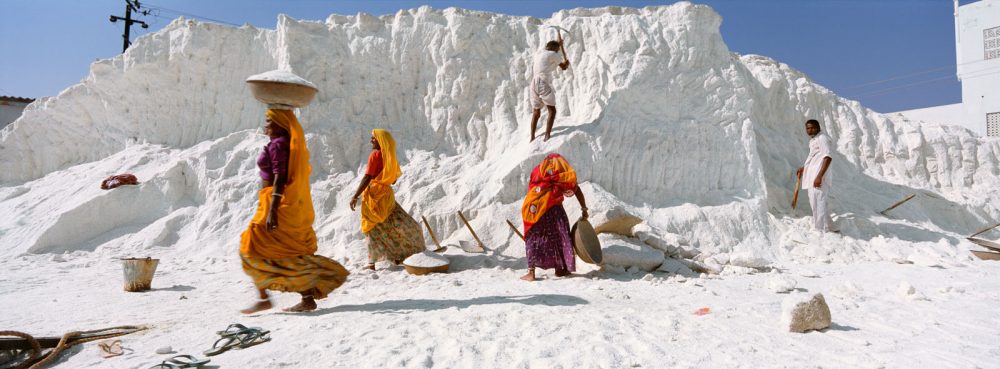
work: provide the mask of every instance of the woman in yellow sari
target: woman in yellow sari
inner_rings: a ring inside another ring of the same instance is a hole
[[[317,249],[317,241],[313,228],[314,212],[310,191],[309,179],[311,168],[303,130],[293,112],[289,110],[268,109],[266,113],[266,131],[271,140],[264,149],[257,161],[262,179],[262,188],[259,192],[259,206],[247,229],[241,236],[240,252],[243,270],[252,278],[259,293],[259,300],[249,308],[242,310],[245,315],[272,308],[267,291],[298,292],[302,297],[301,302],[285,311],[297,312],[314,310],[317,306],[315,300],[324,298],[332,291],[344,283],[349,273],[342,265],[328,258],[314,254]]]
[[[425,250],[423,235],[419,225],[395,200],[392,186],[401,175],[401,171],[396,154],[396,144],[390,133],[383,129],[373,129],[371,139],[372,149],[365,174],[350,203],[350,207],[354,212],[359,197],[363,196],[361,210],[361,228],[369,242],[369,269],[374,270],[376,261],[389,260],[398,264],[411,255]]]

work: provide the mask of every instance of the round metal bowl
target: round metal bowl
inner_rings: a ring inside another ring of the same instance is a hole
[[[404,267],[407,272],[413,275],[424,275],[432,273],[447,273],[449,268],[448,264],[436,267],[417,267],[404,264]]]
[[[280,104],[300,108],[309,105],[316,95],[318,91],[316,88],[309,86],[284,82],[255,80],[248,80],[247,82],[252,93],[257,100],[266,104]]]

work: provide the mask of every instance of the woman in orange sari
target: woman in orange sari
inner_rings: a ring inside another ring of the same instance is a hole
[[[359,197],[363,196],[361,211],[361,228],[369,242],[369,270],[375,270],[375,263],[382,260],[389,260],[398,264],[411,255],[425,250],[423,235],[419,225],[395,200],[392,186],[401,175],[401,171],[396,155],[396,144],[390,133],[383,129],[373,129],[371,139],[372,149],[365,174],[350,203],[350,207],[354,212]]]
[[[551,153],[538,165],[532,170],[527,194],[522,207],[522,217],[524,222],[525,234],[526,257],[528,261],[528,273],[520,278],[527,281],[536,281],[535,268],[546,269],[553,268],[556,276],[566,276],[575,270],[575,258],[569,220],[562,205],[564,198],[575,195],[581,207],[583,219],[589,217],[584,196],[578,184],[575,171],[563,157],[556,153]]]
[[[266,132],[271,139],[257,161],[262,179],[262,188],[259,192],[259,206],[247,229],[241,236],[240,252],[243,270],[252,278],[259,293],[259,300],[250,307],[241,311],[247,315],[273,307],[266,290],[299,293],[302,298],[299,304],[284,310],[291,312],[311,311],[317,307],[315,300],[324,298],[332,291],[344,283],[349,273],[342,265],[328,258],[316,254],[317,240],[313,229],[314,211],[310,191],[309,179],[311,168],[303,130],[293,112],[289,110],[268,109],[266,113]]]

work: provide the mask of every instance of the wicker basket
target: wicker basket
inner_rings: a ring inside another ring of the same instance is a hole
[[[574,249],[582,261],[592,264],[599,265],[603,264],[603,256],[600,242],[594,229],[586,219],[580,219],[571,227],[571,233],[574,238]]]
[[[424,275],[432,273],[447,273],[450,265],[444,265],[436,267],[417,267],[404,264],[404,267],[407,272],[413,275]]]

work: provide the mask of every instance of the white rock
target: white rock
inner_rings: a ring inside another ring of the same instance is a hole
[[[843,284],[834,288],[831,293],[834,296],[846,300],[859,301],[864,300],[863,293],[864,293],[863,289],[852,282],[848,281]]]
[[[697,274],[684,263],[676,259],[670,258],[666,258],[663,262],[657,269],[657,271],[683,275],[688,276],[693,276]]]
[[[832,319],[830,311],[822,294],[818,293],[812,296],[805,294],[794,294],[786,298],[782,304],[782,310],[781,323],[783,329],[787,329],[791,332],[802,333],[812,330],[818,330],[830,327],[832,323]]]
[[[744,267],[732,265],[726,265],[722,267],[722,271],[720,274],[725,276],[738,275],[747,275],[755,273],[756,271],[755,269]]]
[[[762,256],[756,255],[749,253],[734,253],[729,255],[729,263],[732,265],[757,269],[763,269],[769,267],[773,262]]]
[[[628,237],[635,237],[632,233],[632,228],[636,225],[642,222],[641,218],[631,213],[620,206],[616,206],[606,211],[596,212],[590,215],[589,222],[594,225],[595,230],[598,234],[607,233],[615,234]]]
[[[644,271],[653,271],[663,263],[665,258],[663,252],[652,248],[642,243],[637,242],[637,240],[611,234],[599,234],[599,238],[601,242],[604,261],[605,265],[616,265],[625,268],[633,268]]]
[[[776,293],[788,293],[794,290],[798,283],[793,279],[789,277],[785,276],[777,276],[771,278],[768,282],[768,289]]]
[[[168,354],[173,353],[173,350],[171,346],[163,346],[156,349],[155,348],[155,353],[160,354]]]

